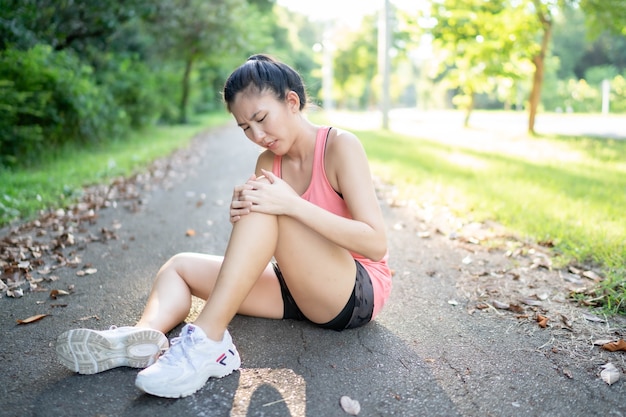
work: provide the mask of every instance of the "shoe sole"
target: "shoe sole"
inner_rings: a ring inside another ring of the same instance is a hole
[[[112,368],[123,366],[137,368],[144,368],[155,362],[162,349],[167,348],[168,344],[167,338],[159,331],[151,329],[139,329],[134,332],[104,335],[100,332],[89,329],[74,329],[63,333],[58,337],[56,347],[57,356],[61,364],[73,371],[83,374],[92,374],[102,372]]]
[[[234,357],[228,365],[224,367],[217,368],[211,372],[211,370],[207,371],[207,376],[197,379],[202,383],[178,384],[175,386],[167,385],[169,386],[161,385],[151,388],[147,383],[151,381],[144,381],[141,374],[138,375],[135,381],[136,387],[148,394],[165,398],[182,398],[193,394],[202,388],[210,378],[224,378],[240,368],[241,364],[241,359],[234,345],[231,345],[230,351],[234,352]],[[171,391],[172,387],[178,390],[175,392]],[[170,392],[166,390],[170,388]]]

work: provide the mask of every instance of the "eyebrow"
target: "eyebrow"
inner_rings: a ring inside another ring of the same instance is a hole
[[[255,119],[257,115],[263,111],[264,110],[260,110],[256,112],[248,119],[250,120]],[[242,122],[244,123],[238,123],[239,128],[240,127],[249,123],[245,122]]]

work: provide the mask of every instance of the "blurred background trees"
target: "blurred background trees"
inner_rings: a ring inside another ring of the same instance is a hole
[[[273,0],[157,0],[148,2],[140,0],[0,0],[0,169],[37,163],[43,153],[50,153],[67,144],[96,144],[104,141],[123,139],[128,132],[155,123],[186,123],[191,115],[221,109],[221,87],[227,75],[249,55],[261,51],[272,52],[309,73],[314,65],[312,50],[304,28],[293,28],[288,11],[275,12]],[[315,36],[310,30],[309,38]]]
[[[221,86],[229,72],[253,53],[267,52],[293,65],[304,75],[313,103],[325,102],[324,91],[332,91],[332,101],[339,107],[357,110],[377,108],[381,95],[378,40],[379,17],[375,12],[364,15],[359,26],[347,25],[336,19],[310,19],[283,6],[287,0],[101,0],[0,0],[0,169],[37,163],[39,156],[69,144],[95,144],[110,140],[122,140],[129,131],[156,123],[186,123],[195,115],[222,109]],[[391,92],[392,106],[421,109],[456,108],[465,110],[467,124],[473,109],[529,110],[529,131],[536,111],[626,113],[626,2],[619,0],[458,0],[392,1]],[[332,73],[331,88],[322,89],[324,71]]]

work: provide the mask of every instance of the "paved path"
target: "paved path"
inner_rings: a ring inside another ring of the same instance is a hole
[[[554,363],[549,346],[551,333],[532,330],[509,317],[486,313],[469,315],[454,284],[466,251],[451,245],[442,235],[423,240],[416,237],[416,220],[401,209],[383,206],[389,229],[391,264],[395,271],[393,294],[377,320],[361,329],[343,332],[325,331],[303,323],[237,317],[229,327],[243,359],[242,370],[220,380],[210,381],[200,392],[182,400],[166,400],[142,394],[134,387],[135,369],[117,369],[90,376],[79,376],[63,368],[55,360],[54,341],[62,331],[77,327],[107,328],[111,325],[130,325],[138,318],[157,268],[170,256],[179,251],[223,252],[230,228],[226,214],[232,186],[248,177],[258,152],[234,126],[214,130],[198,142],[183,174],[172,179],[172,187],[157,187],[146,193],[139,212],[128,211],[121,202],[116,208],[103,210],[93,230],[119,223],[119,240],[90,244],[80,253],[83,263],[92,263],[98,273],[78,278],[73,269],[60,270],[56,289],[74,285],[74,293],[62,300],[68,306],[53,308],[47,292],[28,294],[20,299],[0,299],[0,363],[0,416],[328,416],[345,416],[338,402],[343,394],[361,402],[361,416],[626,416],[626,384],[623,380],[610,387],[594,375],[599,366],[571,366],[566,376]],[[15,326],[15,320],[40,313],[52,314],[37,323]],[[188,229],[196,231],[193,237],[185,236]]]

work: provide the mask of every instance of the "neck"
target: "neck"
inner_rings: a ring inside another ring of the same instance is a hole
[[[314,152],[317,133],[319,126],[315,125],[303,116],[295,128],[295,138],[292,146],[285,156],[289,159],[296,161],[305,161],[312,156]]]

